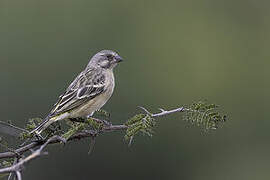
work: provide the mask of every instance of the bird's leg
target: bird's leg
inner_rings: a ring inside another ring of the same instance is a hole
[[[97,113],[101,115],[106,117],[110,117],[110,113],[109,113],[106,111],[102,109],[100,109],[96,110]]]
[[[75,122],[85,122],[85,119],[83,118],[69,118],[70,121]]]
[[[55,131],[61,131],[61,126],[59,122],[57,120],[56,122],[52,124],[52,130]]]
[[[112,126],[112,123],[108,121],[94,118],[95,121],[101,123],[102,123],[106,126]]]
[[[61,131],[61,126],[59,122],[58,121],[53,123],[47,128],[48,134],[48,136],[54,135],[58,133],[59,135],[59,133],[63,133],[62,129]]]
[[[93,111],[91,114],[87,115],[87,119],[89,118],[93,118],[92,117],[94,113]]]
[[[40,134],[34,133],[34,136],[32,136],[36,138],[36,141],[43,141],[47,138],[45,138]]]
[[[99,119],[92,117],[94,113],[95,112],[92,113],[87,116],[87,118],[91,118],[95,121],[99,123],[101,123],[105,125],[106,126],[110,126],[113,124],[111,122],[104,120]]]
[[[22,144],[21,143],[19,147],[22,147],[26,145],[27,143],[36,141],[37,142],[41,142],[45,140],[47,138],[45,138],[39,134],[35,133],[31,136],[33,137],[28,137]]]

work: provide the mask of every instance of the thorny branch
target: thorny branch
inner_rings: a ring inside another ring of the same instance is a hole
[[[59,139],[50,139],[50,141],[49,142],[44,140],[31,142],[31,143],[17,149],[13,151],[3,152],[5,153],[0,153],[0,159],[4,158],[8,158],[17,157],[19,153],[20,154],[24,153],[36,147],[38,147],[46,143],[49,144],[55,144],[60,142]],[[105,125],[100,133],[103,132],[108,132],[120,130],[124,130],[128,128],[128,126],[123,124],[121,125],[112,125],[108,122],[104,120],[99,120],[101,119],[94,118],[95,120],[99,122],[103,122]],[[67,141],[71,141],[76,139],[80,139],[94,136],[98,132],[96,132],[93,130],[85,130],[81,132],[79,132],[77,133],[67,140]],[[167,115],[172,113],[179,112],[183,110],[183,107],[168,111],[162,110],[162,112],[155,114],[150,113],[146,108],[140,106],[139,108],[143,109],[147,114],[151,114],[152,117],[155,117]],[[0,175],[1,173],[1,168],[0,170]]]
[[[17,180],[22,180],[21,172],[25,164],[43,155],[49,154],[43,150],[50,144],[56,144],[65,143],[68,141],[79,140],[83,138],[91,137],[91,146],[95,145],[95,140],[96,136],[102,133],[110,132],[115,131],[124,131],[122,130],[128,131],[130,127],[131,129],[133,124],[126,123],[119,125],[112,125],[109,121],[102,120],[95,118],[91,118],[95,121],[103,124],[102,128],[98,130],[82,130],[77,132],[71,136],[67,140],[59,136],[54,136],[47,139],[31,141],[27,144],[23,145],[23,146],[16,149],[9,150],[9,148],[7,152],[0,153],[0,159],[15,158],[13,165],[0,169],[0,174],[5,174],[10,173],[9,178],[10,180],[13,176],[17,176]],[[152,113],[143,107],[138,107],[143,110],[145,114],[141,121],[147,120],[146,117],[154,118],[163,116],[171,114],[178,112],[183,112],[187,111],[192,110],[185,107],[182,107],[170,110],[166,110],[159,108],[161,112],[157,113]],[[130,144],[133,139],[134,134],[129,137]],[[24,157],[26,152],[30,152],[28,156]],[[92,151],[93,147],[90,147],[89,153]],[[203,113],[205,117],[205,112],[203,112]],[[142,132],[147,132],[146,130]],[[139,122],[135,122],[135,124]]]
[[[181,107],[176,109],[170,110],[168,111],[161,108],[158,109],[162,112],[154,114],[150,113],[147,109],[141,106],[138,107],[140,108],[146,112],[146,113],[152,117],[157,117],[166,115],[178,112],[182,112],[186,109],[183,107]]]
[[[18,162],[13,165],[9,167],[0,169],[0,174],[11,173],[13,173],[12,172],[16,174],[18,180],[21,180],[21,172],[20,172],[22,169],[24,164],[40,156],[48,154],[45,152],[43,152],[44,148],[50,143],[54,141],[60,141],[65,142],[65,140],[58,136],[54,136],[50,138],[45,142],[36,150],[32,150],[32,153],[28,156],[24,158],[18,160]],[[29,150],[31,150],[30,148]]]
[[[32,149],[40,146],[46,143],[49,144],[55,144],[61,142],[59,139],[54,139],[49,141],[47,140],[40,140],[32,142],[28,144],[13,151],[3,152],[5,153],[0,153],[0,159],[7,158],[17,157],[19,155],[17,154],[22,154]],[[76,139],[80,139],[94,136],[98,132],[96,132],[93,130],[85,130],[81,132],[79,132],[77,133],[68,139],[67,140],[67,141],[71,141]],[[110,126],[105,126],[102,132],[106,132],[119,130],[123,130],[127,128],[127,126],[125,125],[112,125]],[[0,175],[1,173],[1,168],[0,170]]]

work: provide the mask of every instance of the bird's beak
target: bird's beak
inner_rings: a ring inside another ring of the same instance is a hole
[[[117,55],[116,57],[115,55],[115,61],[118,63],[123,61],[123,58],[121,56]]]

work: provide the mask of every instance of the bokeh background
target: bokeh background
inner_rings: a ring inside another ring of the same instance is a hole
[[[67,144],[64,148],[60,146],[49,146],[49,155],[27,165],[23,175],[26,180],[65,179],[63,180],[88,179],[124,179],[137,180],[160,179],[173,180],[177,179],[194,180],[263,180],[270,179],[270,159],[269,155],[270,149],[269,93],[270,87],[269,81],[270,9],[270,1],[258,0],[171,0],[165,1],[159,0],[137,1],[121,0],[78,0],[74,1],[54,0],[0,0],[0,7],[0,95],[0,108],[1,120],[10,120],[22,127],[30,117],[45,117],[58,97],[88,62],[88,57],[102,49],[113,49],[126,59],[115,71],[116,79],[116,88],[113,96],[104,108],[111,113],[113,124],[122,123],[138,111],[137,106],[142,105],[154,111],[161,107],[169,109],[203,99],[219,104],[228,115],[229,119],[223,128],[210,133],[204,133],[199,128],[190,126],[187,122],[181,120],[181,114],[175,114],[161,119],[154,138],[137,137],[131,149],[123,142],[123,132],[108,133],[99,137],[92,155],[88,156],[89,139]]]

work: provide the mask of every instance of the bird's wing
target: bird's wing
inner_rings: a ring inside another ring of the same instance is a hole
[[[81,72],[65,91],[59,98],[58,102],[55,104],[49,116],[53,116],[69,111],[82,105],[86,102],[94,98],[99,95],[105,91],[105,76],[100,70],[92,68],[90,68],[85,71]]]

